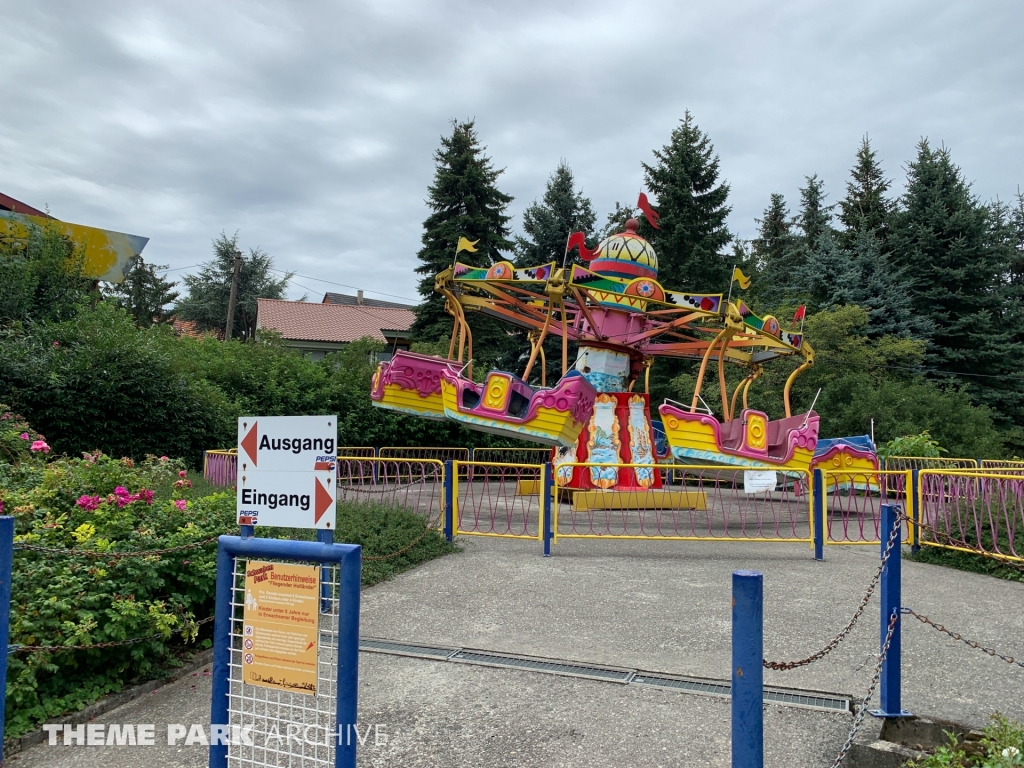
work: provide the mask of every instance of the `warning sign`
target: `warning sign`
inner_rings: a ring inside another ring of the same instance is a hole
[[[245,683],[297,693],[315,695],[317,689],[319,617],[319,567],[313,566],[248,561],[246,569],[243,620],[243,679]]]

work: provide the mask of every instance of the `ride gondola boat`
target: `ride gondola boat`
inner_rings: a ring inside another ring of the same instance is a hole
[[[571,371],[552,388],[533,388],[516,375],[501,371],[490,371],[484,383],[478,384],[454,371],[448,370],[441,373],[441,390],[445,416],[472,429],[508,437],[524,439],[554,447],[567,447],[575,444],[582,428],[590,421],[597,392],[587,379],[575,371]]]

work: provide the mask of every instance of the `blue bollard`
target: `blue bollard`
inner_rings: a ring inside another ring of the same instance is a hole
[[[895,718],[912,716],[910,712],[903,710],[901,706],[901,628],[898,619],[891,638],[888,652],[882,666],[880,678],[880,709],[869,711],[873,716],[881,718]],[[901,543],[897,541],[882,572],[880,587],[880,651],[888,634],[890,620],[895,613],[898,617],[901,607]],[[884,553],[887,543],[895,528],[901,527],[899,505],[884,504],[880,506],[881,516],[881,552]]]
[[[813,480],[814,485],[813,494],[814,560],[823,561],[825,526],[824,525],[825,518],[824,507],[824,487],[823,474],[820,469],[814,469]]]
[[[9,643],[9,629],[13,554],[14,520],[13,516],[0,516],[0,681],[6,689]],[[5,700],[0,696],[0,736],[4,733],[5,723]],[[0,765],[3,761],[3,739],[0,737]]]
[[[763,768],[764,741],[763,736],[763,577],[760,572],[740,570],[733,572],[731,719],[732,729],[732,768]]]
[[[454,474],[454,465],[453,461],[449,459],[444,462],[444,479],[443,483],[444,493],[444,536],[448,542],[453,542],[454,534],[453,514],[454,502],[454,489],[455,485]]]
[[[553,535],[553,470],[551,462],[543,464],[543,477],[541,491],[541,513],[543,530],[544,556],[550,558]]]

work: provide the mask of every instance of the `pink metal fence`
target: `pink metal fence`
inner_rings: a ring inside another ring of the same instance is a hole
[[[534,447],[517,447],[513,448],[475,448],[472,453],[473,462],[520,464],[526,464],[533,465],[542,464],[551,460],[552,450],[548,448]]]
[[[910,507],[913,499],[907,499],[905,491],[912,481],[912,469],[898,471],[894,470],[868,473],[861,473],[846,471],[822,472],[825,530],[827,534],[824,538],[825,544],[869,544],[878,543],[881,529],[881,504],[900,504],[908,515],[913,513]],[[903,541],[909,541],[912,533],[909,525],[904,524]]]
[[[372,458],[376,456],[376,449],[371,446],[339,446],[336,451],[336,455],[340,457],[365,457]]]
[[[889,456],[885,461],[885,471],[901,471],[917,469],[978,469],[978,460],[968,458],[940,457]]]
[[[993,472],[958,473],[924,470],[919,475],[920,489],[920,544],[965,551],[981,550],[995,557],[1024,562],[1024,547],[1021,540],[1024,535],[1024,478],[1016,474],[1002,474],[998,469]]]
[[[561,464],[556,472],[555,538],[675,539],[680,540],[811,542],[811,495],[803,491],[810,485],[807,473],[776,474],[774,489],[748,490],[745,471],[715,466],[677,466],[672,469],[677,483],[659,490],[613,491],[574,491],[564,486],[571,466],[588,468],[592,473],[620,469],[629,465]],[[758,471],[775,472],[772,467],[762,467]]]
[[[403,507],[424,516],[433,527],[440,527],[443,519],[444,501],[444,466],[440,461],[424,460],[388,460],[353,458],[339,458],[337,470],[337,498],[340,503],[368,503]]]
[[[205,452],[204,461],[204,478],[213,485],[224,487],[235,485],[237,474],[237,453],[233,451],[210,450]]]
[[[456,476],[454,506],[454,530],[457,535],[477,535],[519,538],[540,539],[542,534],[541,517],[542,497],[535,493],[542,480],[543,465],[520,465],[477,462],[456,462]]]

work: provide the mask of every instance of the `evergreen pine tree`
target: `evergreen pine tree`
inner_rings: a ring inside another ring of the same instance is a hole
[[[908,181],[901,208],[894,217],[889,239],[895,259],[913,278],[910,288],[913,311],[929,319],[935,325],[925,362],[942,381],[957,375],[976,402],[992,407],[1005,423],[1011,418],[1019,425],[1024,424],[1024,403],[1018,365],[1023,350],[1019,341],[1014,341],[1012,330],[1000,322],[1004,310],[1001,286],[1012,261],[1012,249],[1000,243],[992,210],[979,202],[946,148],[932,149],[926,139],[919,143],[917,158],[908,165]]]
[[[794,246],[794,239],[790,214],[783,195],[779,193],[773,193],[761,219],[756,220],[758,227],[758,235],[751,243],[751,258],[756,268],[756,277],[751,288],[751,296],[756,298],[767,307],[779,300],[792,281],[791,271],[787,259]],[[745,270],[748,276],[755,277]]]
[[[719,179],[719,159],[708,136],[695,123],[688,110],[677,128],[672,131],[669,144],[654,152],[656,161],[653,165],[643,164],[647,189],[658,198],[654,204],[660,215],[660,230],[655,230],[642,220],[640,233],[652,243],[659,258],[659,281],[669,289],[699,292],[727,291],[730,275],[730,265],[724,250],[733,238],[725,222],[732,208],[726,204],[730,187]]]
[[[426,203],[432,212],[424,222],[423,245],[417,255],[421,263],[415,270],[422,276],[418,289],[424,301],[417,309],[417,318],[413,327],[417,341],[436,341],[449,338],[452,330],[452,318],[444,310],[445,298],[434,291],[435,275],[453,266],[455,252],[460,236],[476,242],[476,252],[463,251],[458,256],[461,262],[485,267],[507,258],[502,252],[512,252],[514,245],[510,238],[509,217],[505,211],[513,198],[501,192],[495,184],[504,170],[494,168],[479,142],[474,121],[452,121],[452,135],[441,138],[441,147],[435,153],[435,174]],[[474,346],[478,359],[487,353],[487,341],[500,343],[500,332],[495,322],[474,318]]]
[[[779,253],[771,271],[770,281],[775,289],[774,302],[768,297],[768,308],[795,303],[809,303],[808,311],[828,305],[828,281],[834,279],[842,268],[841,247],[835,240],[835,232],[832,227],[832,206],[826,205],[823,181],[814,174],[806,178],[806,186],[800,189],[801,201],[800,209],[793,222],[795,231],[788,240],[789,246]]]
[[[576,189],[572,171],[563,159],[548,179],[542,202],[535,201],[523,212],[523,228],[527,237],[519,236],[515,237],[515,248],[517,256],[517,266],[532,266],[555,261],[560,266],[564,259],[567,239],[571,233],[579,230],[591,236],[596,220],[591,201]],[[588,247],[593,247],[597,244],[589,237]]]
[[[168,322],[171,313],[165,308],[178,298],[179,293],[172,289],[178,284],[167,281],[156,272],[160,270],[167,270],[167,265],[159,266],[146,263],[140,255],[132,264],[126,273],[123,282],[119,284],[111,284],[104,292],[106,296],[119,306],[127,310],[139,327],[148,327],[154,324]]]
[[[857,153],[857,163],[851,171],[852,180],[846,183],[846,197],[839,204],[840,210],[839,217],[845,229],[840,238],[844,247],[852,249],[864,231],[874,237],[879,247],[886,249],[888,234],[888,223],[894,203],[885,196],[892,182],[885,178],[869,139],[865,136]]]
[[[868,311],[867,336],[872,337],[891,336],[922,339],[928,338],[933,330],[929,319],[914,312],[907,286],[908,281],[905,269],[895,266],[872,231],[862,229],[856,233],[852,249],[844,251],[849,265],[837,279],[829,298],[831,305],[857,305]]]
[[[178,318],[195,322],[200,330],[224,331],[226,323],[235,254],[239,252],[237,232],[229,239],[224,232],[213,242],[215,257],[202,266],[197,274],[182,276],[189,293],[179,301],[173,311]],[[233,339],[250,340],[255,337],[258,298],[283,299],[293,273],[287,273],[282,277],[274,277],[273,259],[259,248],[254,248],[244,257],[240,270],[232,335]]]
[[[631,205],[621,203],[617,201],[614,204],[614,210],[607,215],[605,224],[598,233],[596,239],[599,243],[611,235],[625,231],[626,222],[636,214],[636,208]]]

